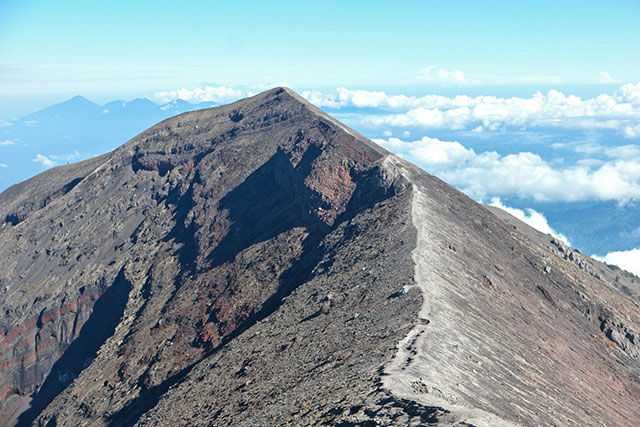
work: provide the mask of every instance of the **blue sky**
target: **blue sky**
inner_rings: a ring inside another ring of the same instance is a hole
[[[0,190],[41,170],[111,150],[149,125],[156,112],[142,120],[129,116],[130,134],[106,141],[98,149],[96,142],[81,144],[93,130],[91,121],[71,129],[19,117],[80,94],[101,105],[114,100],[147,97],[159,104],[179,98],[192,102],[226,103],[277,85],[287,85],[353,128],[481,201],[520,208],[518,215],[540,229],[566,235],[580,246],[581,233],[573,231],[568,209],[588,213],[592,224],[612,227],[588,235],[592,249],[601,255],[631,257],[623,263],[640,266],[640,222],[637,211],[640,199],[640,1],[406,1],[240,2],[218,1],[88,1],[0,0]],[[605,208],[617,213],[609,219]]]
[[[0,0],[0,98],[2,114],[12,102],[19,113],[80,93],[104,102],[116,96],[134,97],[157,91],[209,83],[228,85],[255,85],[282,81],[294,87],[337,86],[384,88],[411,87],[415,90],[460,86],[453,79],[422,78],[422,72],[433,65],[436,69],[464,73],[466,86],[524,85],[547,88],[568,85],[588,85],[637,81],[640,60],[640,1],[561,1],[511,2],[499,1],[384,1],[264,2],[194,1],[76,1]]]

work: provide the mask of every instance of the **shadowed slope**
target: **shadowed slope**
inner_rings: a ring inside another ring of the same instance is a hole
[[[50,171],[0,195],[7,202],[9,219],[0,231],[1,299],[5,312],[0,322],[0,417],[8,425],[34,402],[22,419],[35,417],[36,425],[179,425],[184,424],[245,425],[257,424],[416,425],[426,423],[448,425],[628,425],[640,417],[638,380],[639,304],[512,227],[443,182],[392,155],[307,103],[288,89],[279,88],[227,106],[184,114],[160,123],[102,158]],[[89,351],[89,366],[72,366],[73,383],[54,390],[48,385],[84,339],[83,325],[96,320],[110,291],[118,294],[114,315]],[[106,287],[105,283],[127,283],[125,288]]]
[[[84,403],[80,412],[89,417],[115,412],[138,394],[142,395],[200,359],[257,314],[271,297],[278,299],[281,276],[305,259],[305,241],[330,229],[347,204],[356,185],[352,178],[386,152],[369,143],[360,143],[361,136],[343,133],[339,126],[287,90],[277,89],[225,107],[185,114],[159,124],[112,153],[90,161],[49,171],[45,181],[39,176],[3,193],[13,212],[23,212],[19,221],[8,221],[0,233],[0,243],[7,267],[0,277],[5,286],[2,297],[6,312],[0,327],[4,329],[1,352],[6,368],[0,382],[4,399],[0,411],[8,418],[18,415],[11,410],[23,406],[32,393],[36,412],[51,390],[38,394],[56,361],[79,336],[81,324],[72,319],[88,320],[104,289],[98,285],[119,272],[133,285],[117,332],[104,343],[101,354],[81,374],[96,372],[91,388],[114,397],[97,405]],[[64,191],[56,190],[56,177],[75,176],[73,186],[61,185]],[[41,311],[52,313],[43,324],[28,320]],[[124,399],[121,392],[133,386],[138,391]],[[39,197],[45,197],[51,202],[32,204]]]

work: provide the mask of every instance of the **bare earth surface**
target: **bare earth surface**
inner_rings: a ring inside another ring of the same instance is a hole
[[[87,161],[50,170],[0,193],[0,367],[0,425],[323,425],[350,426],[403,425],[635,425],[640,416],[640,288],[636,278],[605,266],[505,214],[477,204],[448,185],[395,156],[321,112],[288,89],[278,88],[227,106],[183,114],[156,125],[113,152]]]

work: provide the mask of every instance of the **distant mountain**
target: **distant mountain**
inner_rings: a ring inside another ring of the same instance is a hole
[[[81,96],[76,97],[25,116],[15,122],[10,126],[0,127],[0,141],[9,141],[12,147],[2,147],[0,154],[0,163],[7,166],[0,168],[0,191],[18,181],[24,180],[49,167],[87,158],[110,151],[155,123],[175,115],[189,111],[212,107],[214,103],[191,104],[183,99],[159,105],[146,98],[140,98],[129,101],[113,101],[101,106]]]
[[[69,100],[59,103],[23,117],[20,121],[25,122],[37,122],[38,124],[59,122],[68,125],[71,121],[76,123],[83,120],[91,120],[98,116],[103,109],[98,105],[81,96],[75,96]]]
[[[179,100],[174,100],[162,105],[160,108],[166,111],[171,111],[176,114],[184,112],[202,109],[210,108],[218,104],[211,102],[202,102],[197,104],[193,104],[181,99],[177,99]]]
[[[17,182],[25,180],[49,167],[86,159],[110,151],[154,124],[168,118],[185,112],[213,107],[215,103],[207,102],[195,104],[179,99],[159,105],[145,98],[138,98],[131,101],[116,100],[100,106],[81,96],[76,97],[23,117],[11,126],[0,126],[0,191]],[[532,208],[544,214],[555,229],[567,236],[576,247],[589,254],[604,255],[609,252],[634,249],[640,247],[640,226],[637,203],[632,202],[623,204],[613,201],[563,202],[539,202],[504,196],[502,200],[510,206],[523,209]],[[497,141],[486,141],[487,148]],[[352,110],[342,109],[341,113]]]
[[[640,418],[640,284],[637,278],[618,272],[527,226],[502,211],[485,208],[430,174],[390,153],[283,87],[229,105],[182,114],[153,126],[110,153],[50,170],[0,192],[0,425],[84,426],[181,425],[482,426],[634,426]]]
[[[119,100],[113,101],[104,105],[101,112],[104,115],[109,115],[109,117],[113,117],[115,115],[141,115],[157,113],[159,106],[148,99],[144,98],[137,98],[128,102]]]

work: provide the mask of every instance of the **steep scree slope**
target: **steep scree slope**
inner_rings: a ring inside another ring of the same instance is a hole
[[[0,424],[54,425],[299,424],[359,425],[468,424],[627,425],[640,417],[638,343],[640,311],[637,302],[535,242],[449,186],[392,155],[320,111],[289,90],[278,88],[227,106],[184,114],[160,123],[108,155],[52,170],[0,193],[0,297],[4,311],[0,323]]]

